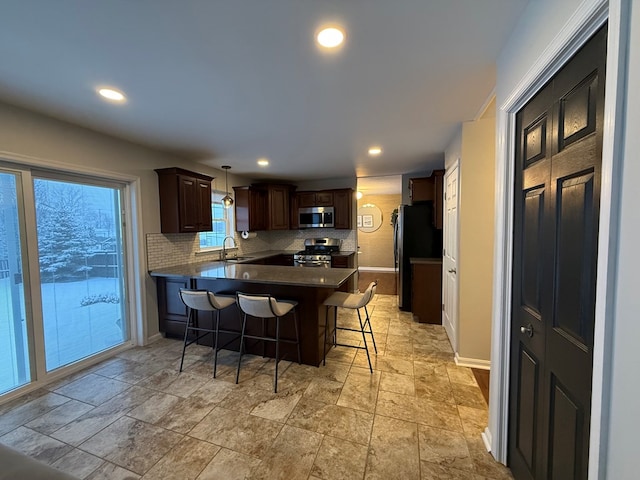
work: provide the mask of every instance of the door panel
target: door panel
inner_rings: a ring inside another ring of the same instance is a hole
[[[444,181],[446,186],[444,194],[445,200],[444,204],[445,212],[443,236],[444,251],[443,260],[443,324],[455,352],[457,352],[457,332],[458,316],[457,307],[458,303],[457,278],[458,220],[458,191],[459,187],[458,174],[458,164],[446,172]]]
[[[516,116],[516,159],[514,221],[514,260],[513,265],[509,446],[509,464],[516,479],[581,479],[587,476],[589,423],[590,417],[597,247],[606,47],[606,27],[603,27]]]

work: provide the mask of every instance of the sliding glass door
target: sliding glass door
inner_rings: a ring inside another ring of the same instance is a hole
[[[122,214],[121,188],[74,181],[64,181],[47,178],[34,178],[34,189],[45,351],[46,370],[50,371],[123,343],[129,339],[128,324],[126,320],[124,246],[122,235]]]
[[[128,342],[130,338],[130,324],[127,297],[123,201],[126,189],[124,184],[89,177],[41,172],[2,163],[0,167],[0,397],[32,382],[45,380],[51,372]]]
[[[24,218],[21,200],[20,178],[18,174],[0,170],[0,394],[16,388],[31,381],[24,289],[22,270],[23,223]]]

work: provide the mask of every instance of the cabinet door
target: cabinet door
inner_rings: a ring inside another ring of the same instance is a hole
[[[425,177],[423,178],[414,178],[410,179],[410,198],[412,204],[421,202],[434,201],[434,182],[433,177]]]
[[[334,212],[335,216],[334,225],[335,229],[351,229],[352,225],[352,203],[353,191],[349,188],[344,190],[337,190],[333,192],[334,206]]]
[[[197,184],[199,204],[198,211],[198,231],[206,232],[212,230],[211,189],[211,182],[198,179]]]
[[[299,207],[302,208],[311,207],[316,206],[316,192],[301,192],[297,194],[297,202]]]
[[[268,228],[268,202],[266,190],[250,188],[249,191],[249,226],[248,230],[252,231],[267,230]]]
[[[158,303],[159,317],[159,330],[169,336],[174,336],[181,337],[184,333],[185,324],[187,320],[187,309],[181,300],[179,294],[180,288],[190,288],[190,280],[187,278],[169,278],[157,277],[157,284]]]
[[[289,229],[289,188],[284,186],[269,186],[268,191],[269,217],[269,230],[285,230]]]
[[[334,206],[334,201],[333,192],[327,191],[319,191],[321,192],[316,192],[315,197],[315,206]]]
[[[180,232],[198,232],[198,227],[200,205],[197,179],[183,175],[178,175],[179,205],[179,228]]]

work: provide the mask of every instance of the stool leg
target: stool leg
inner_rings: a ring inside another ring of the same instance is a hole
[[[324,337],[323,350],[323,365],[327,366],[326,365],[326,350],[327,336],[328,324],[329,310],[329,306],[326,306],[325,325]]]
[[[216,324],[215,331],[214,354],[214,363],[213,378],[216,378],[217,366],[218,347],[219,335],[220,310],[216,310]]]
[[[369,328],[369,332],[372,338],[374,348],[376,355],[377,353],[377,348],[370,321],[370,319],[368,311],[366,306],[366,304],[364,308],[366,313],[366,316],[365,327],[368,323]]]
[[[293,312],[294,320],[294,324],[296,336],[298,359],[298,363],[301,364],[301,351],[299,334],[298,319],[296,309],[294,308]]]
[[[334,305],[334,329],[333,333],[334,347],[338,346],[337,345],[337,334],[338,326],[337,328],[338,314],[338,307]]]
[[[244,313],[242,327],[241,335],[240,339],[239,356],[237,371],[236,378],[236,384],[238,384],[239,380],[239,376],[241,364],[241,360],[243,352],[244,338],[246,325],[247,315],[248,314]]]
[[[185,330],[183,348],[181,361],[180,365],[179,372],[182,372],[185,353],[187,344],[188,332],[190,327],[193,311],[193,310],[189,308],[186,326],[185,325]]]
[[[266,337],[266,331],[265,322],[265,318],[263,318],[261,319],[262,323],[262,336],[263,338]],[[262,344],[263,349],[262,347],[263,352],[262,353],[262,357],[265,358],[266,356],[266,343],[263,339]]]
[[[280,321],[280,317],[276,317],[276,343],[275,364],[274,387],[274,393],[277,393],[278,367],[279,359],[279,339]]]
[[[356,309],[358,316],[359,321],[361,328],[362,335],[364,343],[365,350],[366,352],[370,370],[372,374],[373,372],[372,365],[370,359],[370,357],[367,344],[365,335],[364,326],[359,309]]]

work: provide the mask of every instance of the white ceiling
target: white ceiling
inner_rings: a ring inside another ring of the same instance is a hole
[[[83,0],[3,0],[0,21],[0,99],[88,127],[216,166],[230,164],[234,172],[258,178],[304,179],[397,174],[430,169],[442,161],[442,153],[459,122],[473,118],[489,96],[495,83],[495,58],[528,0],[112,0],[99,2]],[[317,51],[313,34],[323,23],[339,23],[347,29],[347,41],[341,50],[332,54]],[[95,94],[96,86],[112,85],[127,93],[128,103],[119,106],[102,102]],[[372,160],[365,152],[371,144],[383,145],[383,155]],[[265,170],[256,166],[257,157],[268,157],[272,164]]]

